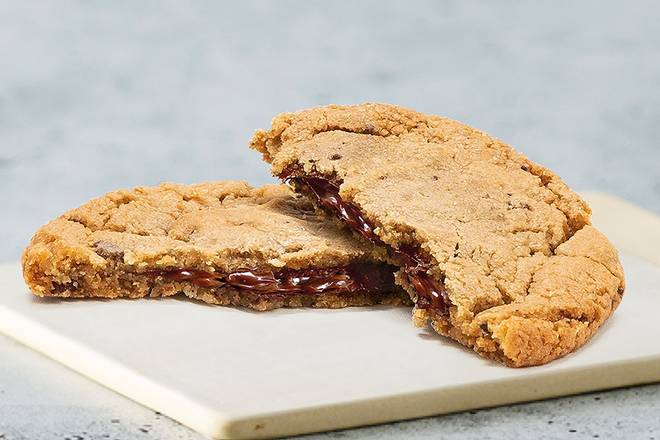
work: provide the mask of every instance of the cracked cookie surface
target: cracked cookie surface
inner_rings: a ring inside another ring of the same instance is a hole
[[[22,261],[25,280],[32,291],[38,296],[128,298],[169,296],[179,293],[214,304],[243,306],[261,310],[283,307],[338,307],[380,304],[407,304],[410,300],[392,281],[393,268],[383,263],[384,253],[376,247],[359,242],[347,232],[337,230],[315,211],[311,202],[294,195],[286,185],[271,185],[256,189],[243,182],[213,182],[194,185],[167,184],[112,192],[68,212],[39,229],[24,252]],[[360,288],[373,280],[360,274],[365,267],[382,278],[373,283],[378,289]],[[330,277],[330,289],[319,279],[321,275]],[[246,274],[246,269],[257,274]]]
[[[396,278],[417,304],[413,314],[417,326],[429,322],[438,333],[451,337],[483,355],[514,367],[543,364],[577,349],[592,336],[619,304],[624,290],[624,276],[616,251],[607,238],[590,225],[590,207],[551,171],[536,164],[497,139],[458,122],[389,105],[367,104],[351,106],[330,106],[279,115],[273,120],[271,130],[255,132],[250,146],[261,152],[276,176],[292,181],[297,190],[318,199],[324,208],[331,208],[370,241],[388,249],[390,261],[404,268]],[[421,284],[413,277],[422,270],[436,284],[436,302],[443,300],[447,310],[434,309],[417,288]],[[338,193],[321,195],[310,185],[311,179],[319,179]],[[412,248],[420,255],[414,273],[403,250]],[[356,229],[355,222],[345,215],[355,208],[367,226]]]

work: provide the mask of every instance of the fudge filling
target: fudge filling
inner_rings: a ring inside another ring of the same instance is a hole
[[[403,268],[418,296],[416,304],[419,309],[431,309],[442,314],[447,314],[449,302],[443,283],[434,280],[428,273],[432,259],[418,247],[413,245],[402,245],[397,248],[388,246],[394,257],[399,261]],[[374,244],[379,245],[386,245],[376,234],[373,226],[364,217],[357,206],[342,199],[339,194],[339,185],[331,180],[323,177],[297,177],[286,171],[282,177],[286,180],[305,187],[310,190],[322,207],[330,211],[350,228]]]
[[[386,264],[360,263],[340,267],[326,268],[314,268],[297,270],[283,269],[261,271],[244,269],[226,273],[209,272],[201,270],[189,269],[160,270],[151,272],[152,276],[156,277],[160,276],[168,280],[180,282],[188,282],[201,287],[214,288],[226,286],[260,295],[278,296],[334,294],[365,293],[387,293],[395,290],[394,279],[394,267]]]

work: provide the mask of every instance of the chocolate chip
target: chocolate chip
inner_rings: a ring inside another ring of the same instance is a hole
[[[333,153],[328,159],[333,161],[341,159],[343,157],[339,154],[337,153]]]
[[[55,281],[52,284],[51,293],[56,294],[69,290],[70,291],[75,290],[77,286],[76,286],[72,283],[62,283]]]
[[[373,124],[369,123],[365,125],[364,129],[364,133],[369,134],[375,134],[376,130],[375,126]]]
[[[98,255],[104,258],[114,259],[119,260],[123,259],[124,255],[124,250],[116,244],[106,241],[99,241],[94,244],[95,251]]]

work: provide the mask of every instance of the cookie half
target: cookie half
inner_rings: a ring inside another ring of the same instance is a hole
[[[367,242],[386,248],[391,262],[401,267],[396,280],[408,291],[415,302],[414,319],[418,326],[429,322],[437,332],[455,339],[485,356],[515,367],[542,364],[560,357],[583,345],[598,329],[618,305],[624,291],[624,278],[617,252],[605,236],[590,225],[590,207],[552,172],[534,163],[505,144],[476,129],[442,117],[431,116],[389,105],[368,104],[351,106],[331,106],[278,115],[269,131],[258,131],[251,140],[251,147],[261,152],[275,174],[311,198]]]
[[[394,267],[385,263],[385,253],[376,246],[359,242],[349,232],[338,230],[314,210],[313,204],[303,198],[296,197],[286,185],[273,185],[255,189],[242,182],[215,182],[188,186],[171,184],[113,192],[66,213],[38,230],[25,250],[22,259],[24,277],[30,289],[37,296],[127,298],[171,296],[181,292],[190,297],[214,304],[250,307],[257,310],[267,310],[280,307],[324,307],[331,308],[380,304],[408,304],[409,296],[394,284]]]

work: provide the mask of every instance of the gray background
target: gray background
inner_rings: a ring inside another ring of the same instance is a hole
[[[110,190],[165,181],[192,182],[216,179],[245,179],[256,185],[273,181],[259,156],[245,146],[255,127],[266,127],[274,114],[327,103],[390,102],[462,120],[495,135],[557,172],[574,188],[606,190],[660,213],[660,145],[660,9],[655,2],[458,2],[320,2],[303,0],[280,2],[0,2],[0,261],[16,260],[34,229],[63,211]],[[133,438],[192,439],[198,436],[175,422],[130,402],[0,336],[0,439]],[[660,438],[660,387],[656,385],[322,435],[317,438],[492,438],[521,436],[587,438]]]

